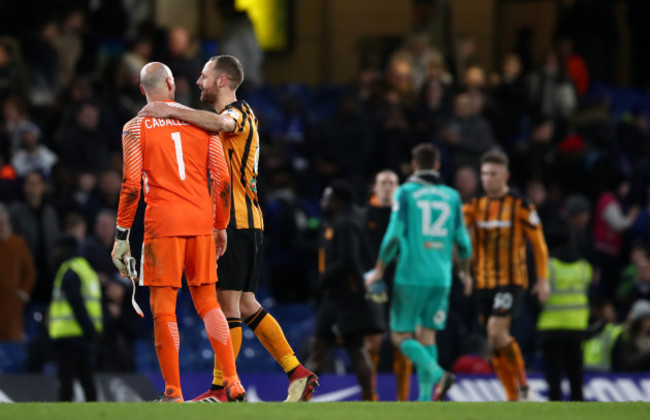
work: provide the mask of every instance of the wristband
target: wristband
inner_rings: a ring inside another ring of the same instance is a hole
[[[115,236],[117,240],[128,240],[129,237],[130,229],[126,228],[123,228],[119,226],[116,226],[116,234]]]

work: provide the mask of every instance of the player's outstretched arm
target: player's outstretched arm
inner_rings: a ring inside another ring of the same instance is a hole
[[[233,132],[236,127],[235,121],[228,116],[217,114],[212,112],[194,109],[182,106],[174,106],[168,103],[162,102],[153,102],[148,104],[139,111],[138,116],[143,117],[166,118],[172,118],[184,121],[196,126],[207,131],[216,133],[223,132]]]

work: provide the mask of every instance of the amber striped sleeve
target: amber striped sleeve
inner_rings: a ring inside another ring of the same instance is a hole
[[[228,225],[230,217],[231,180],[222,145],[220,138],[216,135],[212,135],[209,140],[208,157],[208,167],[212,183],[214,214],[214,229],[225,229]]]
[[[520,220],[524,228],[525,235],[530,242],[532,247],[536,270],[538,279],[548,279],[548,250],[543,233],[543,230],[541,222],[534,206],[531,204],[527,206],[523,204],[520,213],[521,217]]]

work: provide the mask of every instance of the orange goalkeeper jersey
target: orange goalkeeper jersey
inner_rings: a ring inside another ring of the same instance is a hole
[[[158,237],[212,235],[213,228],[222,229],[228,226],[230,211],[230,177],[221,142],[218,137],[180,120],[135,117],[124,126],[122,137],[124,168],[117,223],[119,227],[130,228],[137,208],[141,188],[143,189],[146,206],[144,222],[146,239]],[[212,181],[211,185],[215,199],[211,199],[208,173]],[[183,106],[174,102],[168,102],[173,106]]]

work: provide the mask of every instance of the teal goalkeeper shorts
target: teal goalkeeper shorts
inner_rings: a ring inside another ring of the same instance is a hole
[[[390,327],[391,331],[400,333],[409,332],[415,333],[417,325],[427,328],[435,330],[443,330],[446,324],[449,302],[450,288],[444,287],[395,285],[390,308]]]

